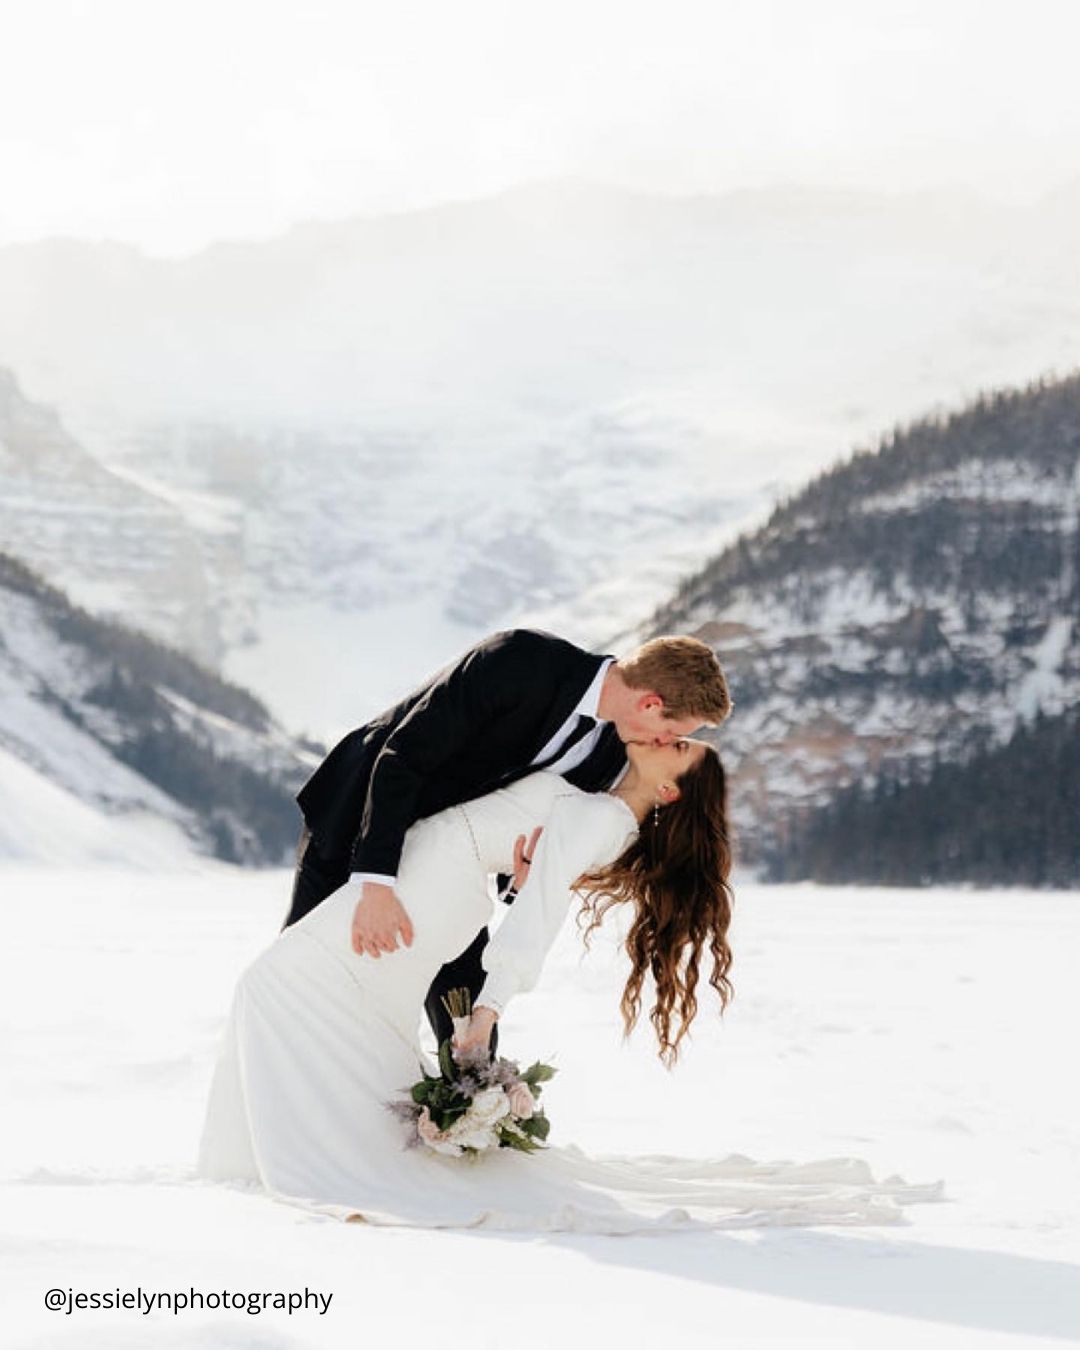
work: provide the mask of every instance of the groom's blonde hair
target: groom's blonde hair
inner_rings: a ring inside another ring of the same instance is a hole
[[[724,672],[714,651],[705,643],[691,636],[658,636],[646,642],[627,658],[618,660],[618,668],[627,686],[636,690],[658,693],[664,701],[664,717],[674,719],[696,717],[704,723],[719,725],[729,716],[733,706]]]

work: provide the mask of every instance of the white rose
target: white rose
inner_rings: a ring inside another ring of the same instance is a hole
[[[497,1145],[499,1139],[491,1127],[476,1127],[471,1130],[462,1132],[457,1138],[457,1142],[462,1146],[484,1151]]]
[[[440,1154],[453,1157],[459,1157],[463,1155],[463,1149],[458,1143],[443,1139],[428,1142],[428,1147]]]
[[[509,1113],[510,1105],[504,1089],[499,1085],[484,1090],[474,1098],[465,1119],[483,1125],[492,1125]]]

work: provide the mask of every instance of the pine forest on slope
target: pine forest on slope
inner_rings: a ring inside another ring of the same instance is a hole
[[[206,670],[189,657],[123,625],[91,616],[13,557],[0,552],[0,748],[73,796],[112,816],[147,812],[176,822],[197,850],[249,865],[286,863],[296,843],[300,817],[292,796],[322,749],[284,734],[257,698]]]
[[[736,711],[718,738],[735,772],[733,792],[744,857],[780,876],[842,876],[845,864],[820,860],[856,828],[881,843],[899,809],[894,785],[917,781],[903,801],[945,790],[942,765],[971,766],[948,777],[951,831],[961,834],[972,825],[955,803],[963,797],[972,811],[987,800],[983,779],[1005,771],[1035,773],[1031,745],[1075,745],[1075,722],[1061,719],[1080,699],[1080,375],[980,395],[968,408],[896,428],[874,449],[859,451],[777,507],[763,527],[739,539],[686,580],[642,632],[694,631],[713,644],[730,675]],[[982,865],[977,843],[942,845],[957,864],[927,865],[937,843],[899,822],[890,848],[853,850],[848,871],[860,880],[945,878],[1079,880],[1074,847],[1056,825],[1047,844],[1042,813],[1048,794],[1072,790],[1050,778],[1036,794],[1023,779],[1012,786],[1011,833],[1031,841]],[[1004,748],[1041,713],[1039,734]],[[832,840],[815,853],[815,830]],[[1006,818],[999,799],[994,819]]]

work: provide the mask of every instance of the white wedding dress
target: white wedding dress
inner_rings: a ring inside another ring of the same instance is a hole
[[[487,982],[479,999],[501,1009],[513,994],[532,987],[572,901],[569,886],[583,871],[616,858],[637,830],[636,818],[620,798],[581,792],[553,773],[537,772],[487,796],[426,818],[408,830],[396,888],[415,930],[413,944],[376,959],[355,955],[349,938],[357,888],[346,885],[281,934],[239,979],[212,1082],[197,1162],[200,1177],[219,1182],[239,1182],[315,1212],[378,1225],[606,1233],[780,1225],[893,1223],[902,1220],[901,1203],[941,1198],[943,1184],[908,1185],[896,1177],[877,1184],[859,1159],[835,1158],[804,1164],[758,1162],[739,1154],[713,1158],[591,1156],[574,1144],[553,1145],[530,1155],[506,1148],[460,1159],[404,1146],[404,1125],[383,1105],[435,1066],[418,1041],[425,996],[440,967],[463,951],[492,916],[488,872],[510,872],[515,838],[544,824],[528,879],[484,950]],[[612,989],[614,1018],[620,990]]]

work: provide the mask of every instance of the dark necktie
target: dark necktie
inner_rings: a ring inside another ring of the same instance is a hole
[[[544,760],[530,767],[530,772],[538,772],[559,759],[575,744],[590,732],[596,725],[596,720],[591,717],[579,714],[575,725],[569,734],[559,746]]]

